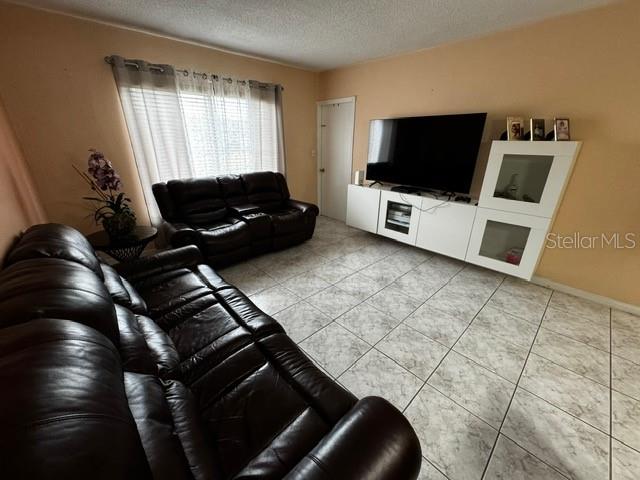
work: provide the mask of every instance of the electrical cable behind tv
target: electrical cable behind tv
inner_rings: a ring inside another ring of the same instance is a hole
[[[438,204],[430,207],[426,209],[422,209],[420,205],[420,207],[413,204],[408,200],[405,198],[403,193],[400,193],[400,197],[404,202],[408,204],[413,208],[421,212],[429,212],[441,207],[450,202],[450,200],[445,200]],[[438,199],[438,197],[434,194],[429,193],[435,198]]]

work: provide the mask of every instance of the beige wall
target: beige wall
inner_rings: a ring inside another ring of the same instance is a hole
[[[87,148],[94,147],[106,153],[122,176],[125,189],[132,199],[140,220],[149,222],[119,100],[110,67],[103,61],[104,56],[111,54],[186,67],[282,84],[285,88],[283,101],[289,186],[293,196],[302,200],[315,201],[315,169],[311,151],[315,148],[315,102],[317,94],[317,74],[303,70],[201,47],[186,43],[74,18],[7,4],[0,2],[0,92],[50,219],[75,226],[86,232],[96,228],[87,216],[89,212],[80,197],[87,193],[84,183],[72,170],[71,165],[86,166]]]
[[[21,231],[33,224],[43,222],[45,218],[23,157],[12,129],[10,125],[3,106],[0,101],[0,223],[0,263],[8,248]]]
[[[490,36],[392,58],[352,66],[323,73],[320,80],[320,99],[357,95],[354,167],[365,168],[367,151],[368,120],[379,117],[479,111],[488,111],[493,129],[509,114],[550,117],[567,115],[572,119],[572,136],[584,144],[553,228],[558,233],[640,232],[640,2],[631,0],[605,8],[564,17]],[[546,250],[536,274],[577,288],[634,304],[640,305],[640,235],[639,246],[632,250],[597,249],[593,250]]]

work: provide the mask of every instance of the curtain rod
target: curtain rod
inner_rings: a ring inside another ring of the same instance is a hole
[[[220,79],[228,82],[232,82],[234,78],[224,77],[222,78],[214,74],[209,74],[193,71],[192,74],[200,76],[205,79],[209,77],[213,79]],[[154,70],[164,74],[167,65],[147,63],[149,70]],[[140,66],[137,60],[124,59],[124,65],[139,69]],[[272,86],[279,87],[283,92],[285,88],[280,85],[256,81],[260,86]],[[112,56],[105,56],[104,61],[112,67],[115,63]],[[182,73],[183,75],[188,76],[190,72],[185,69],[180,69],[172,67],[175,72]],[[238,80],[239,83],[246,84],[247,81],[243,80]],[[250,83],[253,80],[249,80]]]

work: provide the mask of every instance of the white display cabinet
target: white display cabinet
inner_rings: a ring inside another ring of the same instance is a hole
[[[351,184],[348,186],[347,199],[347,210],[346,223],[351,226],[372,233],[377,233],[381,189],[369,188]]]
[[[479,207],[488,208],[549,218],[553,217],[569,177],[582,142],[508,141],[493,141],[485,174],[479,201]]]
[[[432,198],[423,198],[417,235],[416,246],[427,250],[459,259],[464,260],[467,250],[477,208],[473,205],[449,201],[445,202]]]
[[[420,211],[422,202],[422,198],[418,196],[383,190],[380,196],[380,203],[377,232],[379,234],[410,245],[415,245],[420,217]]]
[[[389,191],[387,187],[376,189],[353,185],[349,186],[347,221],[349,225],[431,251],[528,280],[532,278],[543,251],[546,239],[581,146],[581,142],[529,141],[493,141],[478,204],[478,206]]]
[[[467,262],[502,272],[528,280],[532,277],[541,255],[551,220],[546,218],[483,208],[478,208],[476,214],[466,257]]]

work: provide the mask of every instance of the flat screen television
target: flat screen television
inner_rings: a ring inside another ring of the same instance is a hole
[[[487,113],[464,114],[412,117],[372,120],[370,124],[368,159],[366,177],[370,180],[399,184],[413,187],[459,193],[468,193],[471,185]]]

